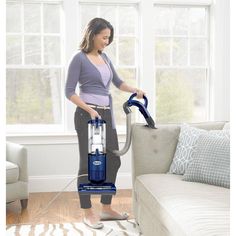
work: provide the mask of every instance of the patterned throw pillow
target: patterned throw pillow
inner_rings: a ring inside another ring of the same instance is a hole
[[[192,156],[196,147],[198,139],[200,135],[208,132],[208,131],[189,126],[188,124],[182,124],[181,127],[180,133],[176,150],[172,163],[169,170],[169,173],[176,174],[184,174],[187,167],[188,167],[189,163],[192,159]]]
[[[229,136],[226,135],[220,136],[208,133],[210,134],[204,134],[200,136],[198,142],[196,150],[193,155],[192,161],[185,173],[183,177],[183,180],[187,181],[204,183],[229,188],[230,186],[230,141]],[[227,131],[222,133],[227,134]]]
[[[176,174],[184,174],[189,164],[192,160],[193,155],[196,150],[197,143],[199,138],[201,134],[214,134],[215,136],[224,137],[228,137],[229,139],[229,130],[213,130],[209,131],[190,126],[190,125],[186,124],[182,124],[181,127],[180,133],[176,150],[171,166],[170,165],[169,173]]]

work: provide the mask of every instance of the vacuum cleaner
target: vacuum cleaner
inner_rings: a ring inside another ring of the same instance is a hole
[[[114,184],[105,182],[106,178],[106,123],[104,120],[96,118],[89,121],[88,124],[88,177],[89,183],[82,183],[78,186],[78,190],[80,194],[99,194],[116,195],[116,188]],[[138,94],[134,93],[130,97],[127,102],[123,103],[123,109],[126,114],[126,126],[127,130],[126,135],[126,142],[124,148],[120,151],[116,150],[112,152],[119,156],[124,155],[128,150],[130,146],[131,140],[131,111],[130,107],[135,106],[139,108],[139,110],[144,117],[147,123],[147,127],[155,129],[155,123],[147,110],[148,101],[145,95],[143,98],[144,100],[144,104],[138,101],[133,99]]]
[[[88,122],[88,179],[91,183],[84,184],[80,184],[78,190],[80,194],[109,194],[114,195],[116,192],[116,186],[112,183],[105,183],[106,177],[106,123],[104,120],[97,118]]]

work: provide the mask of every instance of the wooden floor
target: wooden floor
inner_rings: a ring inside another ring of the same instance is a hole
[[[38,215],[48,203],[57,193],[53,192],[51,193],[30,193],[29,197],[28,206],[26,210],[21,210],[20,202],[18,201],[10,203],[6,205],[6,224],[28,224],[51,223],[81,222],[82,218],[82,210],[80,209],[79,198],[77,192],[63,192],[52,204],[44,214]],[[116,195],[113,197],[112,204],[112,208],[120,212],[124,211],[129,213],[131,218],[133,218],[132,207],[132,194],[131,190],[118,190]],[[100,197],[99,195],[95,195],[91,197],[92,201],[92,204],[95,211],[99,213],[100,207],[101,209]]]

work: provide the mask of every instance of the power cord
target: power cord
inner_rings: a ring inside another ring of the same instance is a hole
[[[75,177],[62,189],[55,195],[43,209],[37,214],[33,217],[34,219],[33,223],[34,222],[36,222],[34,221],[40,217],[38,216],[41,216],[45,214],[47,209],[49,208],[49,207],[61,194],[74,180],[81,177],[88,176],[88,174],[81,174],[83,175],[79,175]],[[10,224],[6,226],[24,225],[32,224],[32,223],[31,221],[31,223],[15,224]]]

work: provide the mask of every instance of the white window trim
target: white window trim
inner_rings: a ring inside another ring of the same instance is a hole
[[[25,3],[53,3],[51,4],[56,3],[61,3],[65,0],[24,0]],[[22,0],[8,0],[5,2],[10,3],[18,3]]]
[[[154,0],[154,3],[158,4],[171,5],[178,5],[195,6],[208,6],[212,4],[213,0]]]
[[[92,3],[97,4],[101,3],[104,4],[120,4],[118,5],[123,4],[133,4],[141,2],[141,0],[78,0],[79,3],[87,3],[85,4],[89,3],[94,4]]]
[[[139,12],[140,38],[139,49],[140,55],[138,63],[140,67],[138,72],[139,78],[138,82],[140,87],[147,92],[149,100],[149,112],[153,117],[155,113],[155,86],[153,86],[155,76],[154,53],[154,41],[155,39],[154,30],[150,22],[153,22],[153,4],[190,5],[210,6],[210,24],[211,28],[210,37],[210,68],[210,86],[211,90],[210,111],[210,120],[229,120],[229,36],[229,1],[211,0],[158,0],[154,1],[140,0],[100,0],[95,0],[91,1],[85,0],[80,0],[80,2],[103,3],[139,3]],[[78,26],[76,26],[76,22],[78,22],[77,8],[78,0],[67,0],[62,2],[65,12],[70,12],[70,14],[65,14],[65,43],[66,47],[65,54],[65,59],[66,63],[65,70],[67,72],[69,62],[74,52],[74,49],[78,47]],[[73,118],[75,107],[71,102],[65,99],[64,105],[65,111],[65,126],[62,131],[65,135],[69,133],[74,133],[74,127]],[[44,2],[59,2],[56,0],[44,0]],[[151,59],[154,63],[149,63]],[[148,43],[145,41],[148,37]],[[34,2],[42,2],[36,0]],[[18,1],[10,1],[14,3]],[[225,44],[225,48],[221,46]],[[66,79],[65,75],[63,83]],[[212,81],[212,77],[214,77],[214,81]]]
[[[229,121],[230,117],[230,60],[230,43],[229,32],[230,28],[229,19],[229,0],[224,1],[216,0],[210,7],[210,15],[211,33],[210,31],[211,38],[210,45],[211,55],[210,59],[211,65],[210,75],[211,81],[210,87],[211,91],[210,112],[210,120],[225,121]]]

